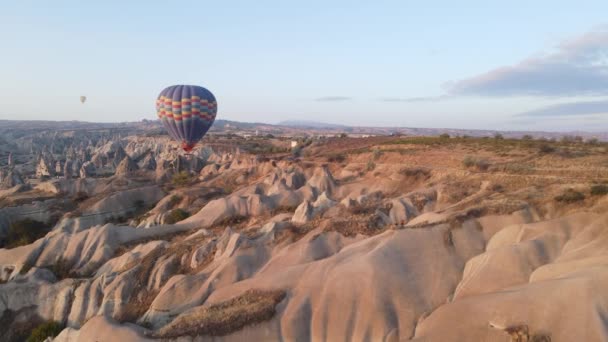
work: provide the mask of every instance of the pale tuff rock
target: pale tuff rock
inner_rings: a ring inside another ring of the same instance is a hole
[[[309,179],[307,183],[321,192],[326,192],[330,194],[333,192],[336,187],[336,183],[332,176],[327,167],[323,167],[315,170],[313,176]]]
[[[295,223],[300,224],[304,224],[310,221],[315,217],[319,216],[328,209],[336,205],[337,203],[327,197],[327,193],[323,192],[316,200],[313,204],[307,200],[303,202],[297,207],[291,220]]]
[[[115,175],[120,176],[130,175],[131,173],[135,172],[138,168],[137,164],[128,156],[125,156],[121,162],[120,162],[116,168],[116,170]]]
[[[96,172],[96,170],[95,165],[90,161],[86,161],[88,162],[83,163],[81,167],[79,172],[80,176],[80,178],[85,178],[94,177]]]
[[[148,153],[139,166],[143,170],[148,170],[152,171],[156,170],[157,164],[156,160],[153,155],[152,153]]]
[[[310,201],[304,201],[297,207],[292,218],[292,222],[299,224],[304,224],[310,221],[313,217],[313,213],[314,209]]]
[[[79,160],[74,160],[72,163],[72,170],[71,175],[76,178],[77,178],[80,176],[80,172],[82,165],[81,161]]]
[[[55,164],[55,175],[61,175],[63,171],[61,162],[60,161],[56,161]]]
[[[36,177],[38,178],[49,177],[53,177],[55,174],[54,168],[51,165],[51,163],[47,158],[41,157],[38,162],[36,169]]]
[[[67,159],[64,164],[63,169],[63,174],[64,178],[68,179],[72,178],[73,172],[72,166],[73,166],[72,160],[68,159]]]
[[[14,166],[14,161],[12,152],[9,152],[7,164],[9,169],[12,169]]]
[[[18,185],[25,184],[21,176],[17,170],[13,169],[14,170],[9,170],[5,175],[1,183],[0,182],[0,187],[7,188],[5,189],[11,188]]]

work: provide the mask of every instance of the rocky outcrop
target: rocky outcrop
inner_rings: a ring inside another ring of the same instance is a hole
[[[145,170],[152,171],[156,170],[157,164],[156,159],[155,159],[153,154],[149,152],[141,162],[139,166],[142,170]]]
[[[96,173],[96,169],[94,164],[90,161],[86,161],[88,162],[83,163],[79,171],[80,177],[81,178],[85,178],[94,177]]]
[[[21,176],[19,172],[13,169],[14,170],[9,170],[4,176],[1,183],[0,182],[0,187],[6,189],[11,188],[15,186],[25,184],[25,183]]]
[[[131,174],[137,170],[138,170],[138,166],[137,165],[129,156],[125,156],[121,162],[120,162],[116,168],[115,176],[126,176]]]
[[[72,160],[68,159],[67,159],[64,164],[63,167],[63,174],[64,178],[68,179],[72,178],[73,174],[73,165]]]
[[[51,161],[46,158],[42,157],[38,160],[38,164],[37,164],[35,173],[37,178],[52,177],[55,175],[54,165],[52,165]]]

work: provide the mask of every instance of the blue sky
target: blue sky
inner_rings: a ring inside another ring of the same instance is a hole
[[[326,1],[291,2],[283,1],[182,1],[173,3],[156,1],[14,1],[3,3],[0,15],[1,48],[0,67],[0,119],[32,119],[102,121],[129,121],[155,118],[154,100],[163,87],[175,84],[203,84],[216,95],[219,105],[218,118],[274,123],[286,119],[310,120],[356,125],[541,130],[608,130],[608,1],[535,1],[378,1],[374,2]],[[78,99],[82,93],[89,98],[83,106]]]

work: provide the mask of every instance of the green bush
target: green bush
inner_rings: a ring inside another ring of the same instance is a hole
[[[13,222],[10,224],[5,243],[6,248],[12,248],[29,244],[44,236],[51,228],[45,223],[28,218],[22,220]]]
[[[169,208],[171,208],[178,204],[182,200],[181,196],[177,195],[173,195],[170,199],[167,205],[168,205]]]
[[[172,183],[177,186],[184,186],[188,184],[191,180],[190,174],[186,171],[182,171],[174,175],[172,179]]]
[[[442,139],[449,139],[450,137],[450,135],[446,133],[444,133],[438,136]]]
[[[608,185],[604,184],[599,184],[591,186],[591,195],[596,195],[594,196],[600,195],[604,195],[608,194]]]
[[[175,209],[170,212],[165,220],[166,225],[167,224],[173,224],[183,220],[189,217],[190,215],[188,212],[180,208],[176,208],[178,209]]]
[[[563,193],[562,194],[555,197],[555,200],[559,202],[570,203],[581,201],[585,199],[585,195],[583,193],[576,191],[572,189],[568,189]]]
[[[27,342],[41,342],[45,340],[49,337],[56,337],[64,328],[62,324],[58,322],[53,321],[49,321],[40,325],[33,330],[27,340]]]

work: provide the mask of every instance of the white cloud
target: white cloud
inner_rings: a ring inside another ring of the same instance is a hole
[[[526,59],[515,65],[501,67],[470,78],[449,83],[445,87],[449,94],[456,95],[505,96],[575,96],[608,95],[608,29],[604,28],[590,32],[576,38],[562,42],[554,50],[539,56]]]

